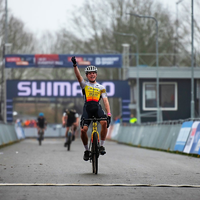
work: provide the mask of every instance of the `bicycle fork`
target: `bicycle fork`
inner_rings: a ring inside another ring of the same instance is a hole
[[[96,156],[99,157],[99,143],[100,139],[99,138],[99,134],[97,128],[97,122],[93,122],[93,130],[91,136],[90,144],[89,145],[89,149],[91,149],[90,160],[90,162],[92,162],[92,158],[94,154],[98,155]],[[94,140],[94,139],[94,133],[96,133],[97,137],[97,148],[94,152],[92,147],[93,146]]]

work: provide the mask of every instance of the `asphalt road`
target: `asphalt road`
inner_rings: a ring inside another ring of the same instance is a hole
[[[80,139],[76,139],[72,144],[70,153],[63,147],[64,139],[45,139],[41,147],[35,139],[27,139],[19,143],[9,146],[0,149],[0,200],[44,200],[65,199],[74,200],[79,199],[83,200],[98,199],[121,200],[132,199],[169,200],[173,199],[180,200],[192,199],[195,200],[200,199],[200,172],[200,159],[192,157],[162,152],[136,148],[107,141],[105,145],[107,154],[99,157],[99,171],[98,175],[93,174],[91,163],[83,161],[83,153],[84,149]]]

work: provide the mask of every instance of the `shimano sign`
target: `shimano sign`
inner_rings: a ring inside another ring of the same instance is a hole
[[[80,86],[79,82],[75,81],[16,81],[18,82],[9,87],[9,83],[8,86],[10,89],[12,86],[12,92],[14,92],[15,93],[14,97],[77,97],[82,96],[82,90]],[[107,93],[108,97],[114,97],[116,93],[116,83],[109,81],[105,81],[100,83],[105,86]],[[13,83],[15,82],[14,80]]]
[[[75,81],[65,81],[37,80],[7,80],[7,96],[6,94],[7,100],[6,98],[7,106],[7,122],[12,122],[13,118],[12,114],[13,112],[13,99],[17,97],[33,97],[38,98],[36,97],[43,98],[69,98],[82,97],[82,90],[79,84],[79,82]],[[128,84],[128,81],[97,81],[101,84],[105,86],[108,97],[112,97],[121,98],[122,100],[122,113],[126,111],[127,107],[130,102],[130,88]],[[122,117],[125,118],[125,116]]]

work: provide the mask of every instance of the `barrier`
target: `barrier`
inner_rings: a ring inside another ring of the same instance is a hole
[[[45,137],[64,137],[65,135],[66,128],[62,128],[61,126],[47,126],[46,130],[45,131]],[[38,136],[37,131],[37,129],[32,127],[26,127],[28,128],[24,128],[24,133],[26,138],[29,137],[36,137]]]
[[[110,140],[111,139],[115,140],[121,143],[131,144],[131,145],[144,147],[164,150],[173,151],[176,144],[177,139],[182,123],[182,121],[173,121],[175,122],[170,122],[159,124],[149,124],[135,125],[125,126],[117,124],[114,124],[112,128],[112,133],[109,133]]]
[[[48,125],[45,131],[44,136],[47,137],[65,137],[66,128],[63,128],[62,125],[58,124],[53,125],[52,123],[52,125]],[[37,132],[37,128],[33,127],[27,127],[25,128],[24,129],[24,134],[26,138],[33,137],[37,138],[36,137],[38,136]],[[77,130],[78,135],[80,132],[80,126]]]
[[[17,118],[15,125],[15,130],[17,134],[18,139],[24,139],[25,137],[24,130],[22,126],[21,121],[18,119]]]
[[[182,152],[184,148],[186,148],[188,144],[190,148],[187,153],[200,155],[200,125],[199,121],[194,122],[190,120],[190,126],[193,124],[195,131],[191,132],[187,140],[186,137],[189,133],[186,128],[183,132],[180,128],[185,128],[185,122],[179,121],[175,121],[171,122],[156,124],[146,124],[138,125],[124,126],[118,123],[110,126],[108,133],[107,139],[115,140],[121,143],[125,143],[127,144],[149,148],[171,151],[177,150]],[[26,137],[37,137],[37,128],[24,128],[24,136],[23,133],[17,134],[15,130],[17,128],[13,125],[0,124],[0,146],[19,140],[21,136]],[[64,137],[65,135],[66,128],[64,128],[60,125],[52,125],[47,127],[47,129],[45,132],[45,137]],[[184,138],[185,147],[181,142]],[[89,127],[88,135],[91,131],[91,127]],[[98,125],[98,130],[100,133],[100,128]],[[178,145],[180,145],[181,144],[181,149]],[[191,141],[191,136],[193,137]],[[80,133],[80,130],[77,132]]]
[[[179,132],[179,133],[176,143],[174,150],[177,151],[183,151],[189,135],[193,124],[193,121],[188,121],[183,123]]]
[[[3,146],[10,143],[18,141],[18,139],[15,129],[14,125],[2,124],[0,124],[0,146]]]
[[[199,154],[200,154],[200,124],[198,124],[194,138],[194,140],[191,148],[190,153]]]
[[[187,140],[187,142],[183,151],[183,152],[188,153],[190,153],[190,151],[192,147],[194,139],[194,135],[195,137],[197,127],[200,123],[199,121],[195,121],[197,122],[193,122],[191,131],[190,132],[189,136]]]

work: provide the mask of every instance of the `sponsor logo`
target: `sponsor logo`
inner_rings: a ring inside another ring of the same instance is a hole
[[[19,57],[6,57],[6,61],[9,62],[17,62],[21,61],[21,58]]]
[[[80,86],[79,82],[72,82],[74,83],[67,82],[63,82],[57,81],[53,82],[47,81],[48,82],[40,81],[42,82],[30,81],[22,81],[24,82],[19,82],[17,85],[18,92],[17,93],[18,96],[30,96],[35,97],[33,96],[53,97],[72,97],[81,96],[82,94],[82,90]],[[111,82],[103,82],[102,84],[106,89],[108,97],[109,96],[114,96],[115,92],[115,84]]]
[[[78,65],[91,65],[91,62],[87,61],[80,61],[79,60]]]
[[[25,61],[20,61],[15,63],[17,64],[15,65],[29,65],[29,62]]]
[[[119,57],[96,57],[95,61],[95,65],[113,65],[114,63],[119,61]]]
[[[63,61],[59,61],[59,56],[57,54],[37,55],[36,53],[35,57],[37,66],[38,65],[63,65]]]

